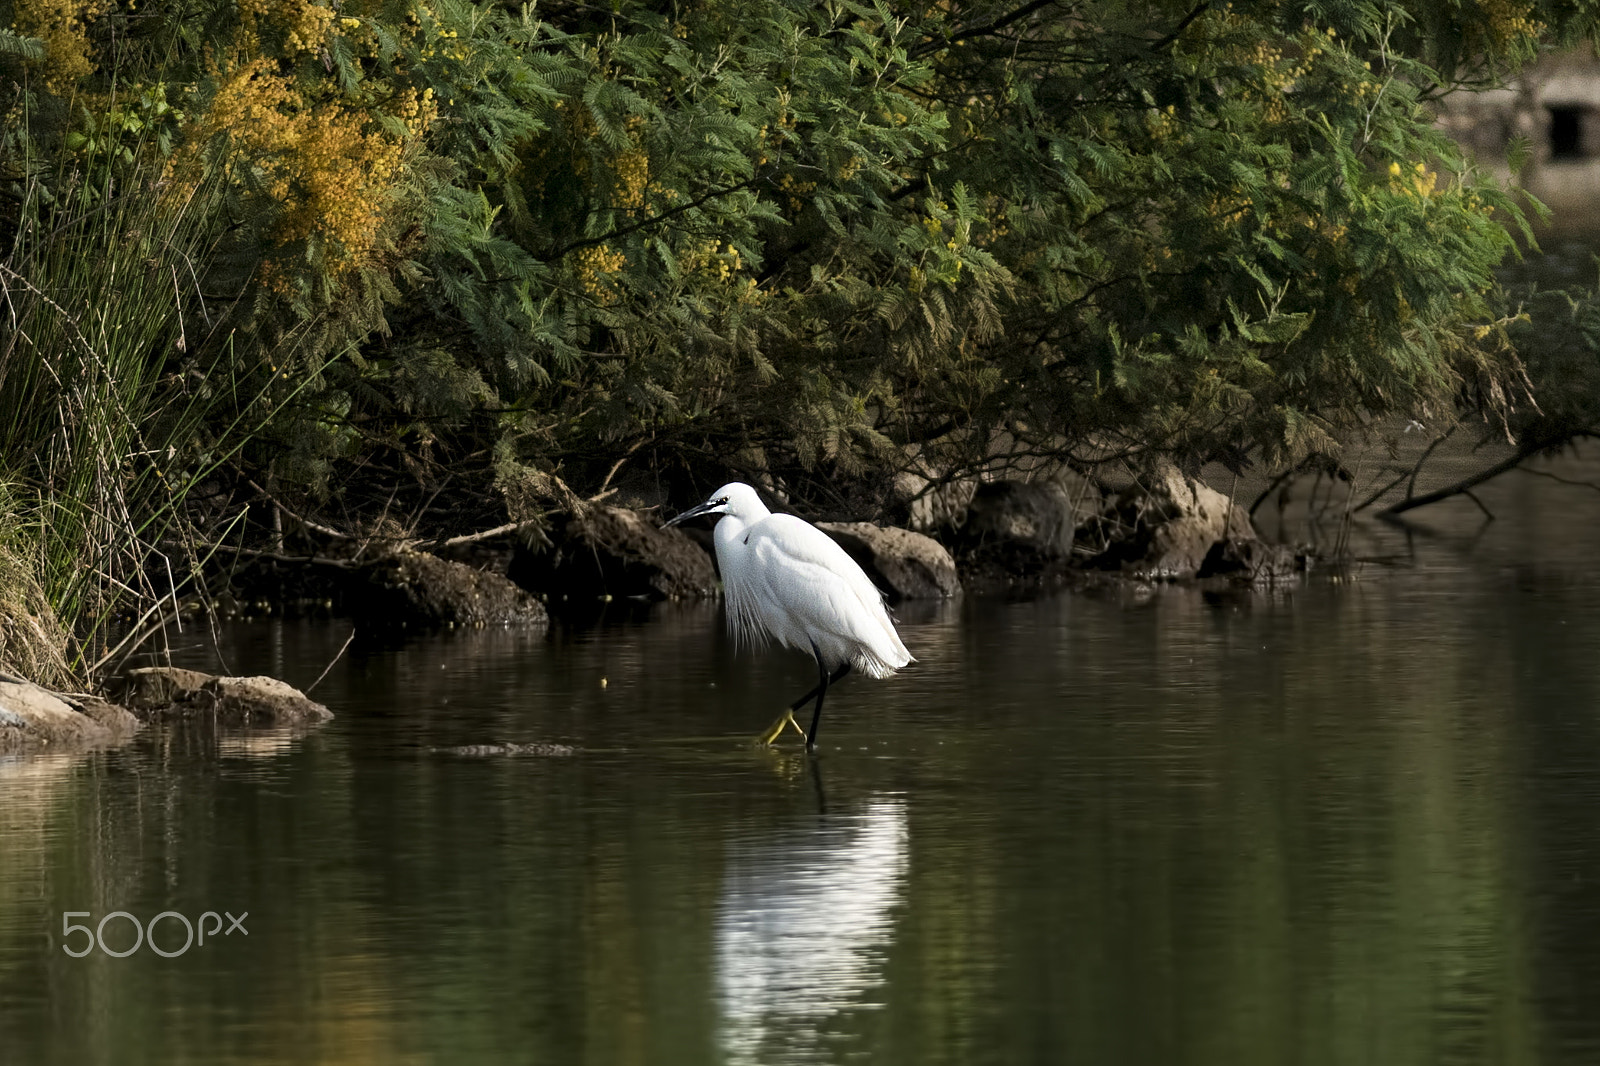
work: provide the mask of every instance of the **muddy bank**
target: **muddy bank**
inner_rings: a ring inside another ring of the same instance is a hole
[[[1217,588],[1279,587],[1298,580],[1311,563],[1305,554],[1261,538],[1246,510],[1202,482],[1169,467],[1119,491],[1077,475],[981,483],[952,496],[961,505],[908,511],[931,522],[921,530],[859,522],[820,523],[896,605],[941,600],[967,593],[1033,593],[1062,588],[1094,589],[1162,583]],[[604,602],[712,598],[720,594],[715,558],[705,529],[663,528],[659,512],[598,506],[557,519],[538,534],[484,538],[450,558],[417,550],[387,551],[369,559],[262,557],[216,582],[229,588],[213,605],[220,614],[320,613],[352,617],[361,628],[416,630],[464,627],[543,628],[551,611],[577,615]],[[310,729],[333,716],[327,708],[273,677],[215,677],[168,666],[129,671],[106,686],[107,699],[54,692],[18,678],[0,680],[0,752],[83,750],[125,742],[145,723],[199,721],[241,729]]]
[[[818,523],[864,568],[892,604],[971,593],[1030,592],[1117,579],[1198,584],[1204,587],[1280,585],[1297,580],[1310,563],[1305,553],[1263,539],[1245,510],[1228,497],[1171,466],[1119,490],[1070,472],[1032,480],[1000,480],[940,489],[940,507],[906,504],[908,528],[859,521]],[[262,559],[230,575],[231,591],[219,603],[225,613],[299,613],[349,617],[372,627],[429,629],[462,626],[543,626],[550,612],[581,617],[605,602],[715,598],[721,591],[708,528],[663,528],[663,510],[591,505],[553,517],[542,527],[473,541],[468,549],[431,554],[413,549],[362,560],[315,557]]]

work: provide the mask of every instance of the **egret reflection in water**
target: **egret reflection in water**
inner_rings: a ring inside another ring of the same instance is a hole
[[[830,1020],[849,1010],[877,1007],[869,995],[883,984],[883,963],[893,939],[893,912],[904,900],[908,837],[904,802],[897,798],[879,796],[850,813],[819,815],[815,827],[736,844],[729,848],[725,878],[715,924],[715,952],[720,1013],[719,1042],[729,1063],[805,1063],[829,1058],[819,1036]]]

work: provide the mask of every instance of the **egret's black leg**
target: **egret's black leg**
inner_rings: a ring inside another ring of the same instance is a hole
[[[824,685],[814,687],[793,703],[790,708],[790,714],[795,712],[818,696]],[[846,675],[851,670],[851,664],[847,662],[836,670],[824,680],[826,685],[831,685],[836,683]]]
[[[848,662],[840,666],[830,677],[823,671],[820,683],[791,704],[787,711],[776,720],[770,728],[758,736],[758,742],[770,746],[781,736],[787,727],[792,726],[796,732],[806,735],[794,718],[794,714],[807,704],[818,698],[828,684],[835,683],[848,673],[852,667]]]
[[[810,728],[807,734],[806,746],[808,752],[813,752],[824,700],[829,684],[843,677],[850,670],[850,662],[846,662],[830,677],[819,653],[813,642],[813,651],[817,661],[819,673],[819,684],[816,691],[816,702]]]
[[[829,684],[830,675],[813,643],[813,650],[816,657],[819,674],[819,684],[810,728],[806,736],[806,749],[808,753],[813,752],[816,733],[817,733],[823,704]]]

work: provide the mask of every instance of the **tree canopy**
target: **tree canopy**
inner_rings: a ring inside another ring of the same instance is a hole
[[[1443,94],[1497,85],[1545,46],[1591,32],[1585,5],[1511,0],[1180,3],[1132,0],[562,2],[523,6],[446,0],[11,0],[0,56],[9,119],[0,146],[0,175],[14,194],[0,215],[9,247],[36,242],[56,200],[26,193],[108,174],[107,197],[213,198],[214,241],[176,287],[191,317],[218,318],[233,381],[273,395],[275,416],[244,456],[282,482],[322,493],[381,477],[410,484],[420,499],[451,479],[481,500],[440,521],[473,524],[597,492],[627,463],[708,482],[729,473],[778,484],[827,508],[847,496],[883,501],[897,473],[938,477],[1027,456],[1088,464],[1110,457],[1281,462],[1336,448],[1348,432],[1388,415],[1465,408],[1502,420],[1527,396],[1528,378],[1490,296],[1494,269],[1526,228],[1526,204],[1477,172],[1431,119]],[[150,353],[169,366],[199,359],[192,347]]]

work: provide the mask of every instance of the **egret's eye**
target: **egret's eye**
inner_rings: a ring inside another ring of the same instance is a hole
[[[713,506],[718,506],[725,505],[728,501],[730,497],[724,496],[713,501]]]

